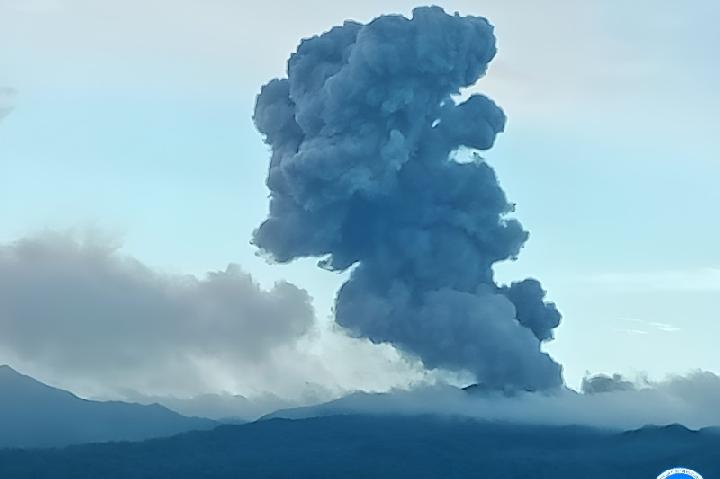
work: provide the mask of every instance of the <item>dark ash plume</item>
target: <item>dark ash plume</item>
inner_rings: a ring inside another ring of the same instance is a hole
[[[439,7],[416,8],[411,19],[400,16],[382,16],[365,25],[350,22],[302,42],[288,61],[288,78],[271,80],[258,95],[254,121],[273,151],[267,181],[271,194],[269,218],[254,232],[254,243],[275,260],[284,263],[299,257],[321,257],[320,266],[337,272],[357,265],[336,297],[336,321],[354,334],[370,338],[374,342],[390,342],[402,350],[418,355],[427,367],[472,371],[487,388],[547,389],[562,385],[560,366],[541,350],[541,342],[550,339],[561,318],[553,303],[544,303],[545,292],[534,279],[499,287],[494,281],[492,267],[495,262],[515,258],[528,236],[517,220],[506,217],[513,211],[491,168],[478,157],[469,162],[454,161],[452,153],[461,147],[477,150],[489,149],[506,122],[503,111],[484,95],[474,95],[458,105],[452,97],[481,78],[496,52],[492,26],[482,17],[449,16]]]
[[[587,376],[582,380],[581,389],[583,393],[588,395],[624,391],[632,391],[636,390],[636,386],[634,382],[626,380],[619,374],[614,374],[610,376],[603,374],[599,374],[592,376]]]

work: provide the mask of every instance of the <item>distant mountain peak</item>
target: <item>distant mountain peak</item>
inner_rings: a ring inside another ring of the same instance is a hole
[[[20,374],[10,366],[6,364],[2,364],[4,365],[0,365],[0,374],[7,374],[9,373]]]
[[[1,365],[0,373],[0,447],[20,447],[59,446],[79,443],[130,440],[140,440],[171,435],[192,430],[212,428],[218,424],[209,419],[183,416],[160,405],[143,405],[118,401],[97,401],[82,399],[70,392],[47,385],[31,377],[18,372],[7,365]]]
[[[40,382],[30,376],[29,376],[18,371],[10,366],[6,364],[4,365],[0,365],[0,377],[4,378],[13,377],[18,378],[22,378],[30,381],[39,383]]]
[[[26,400],[28,395],[51,395],[57,398],[58,396],[77,398],[73,393],[46,384],[30,376],[19,372],[8,365],[2,365],[0,368],[0,389],[4,395],[24,393]],[[2,400],[0,400],[0,405],[2,404]]]
[[[21,373],[16,370],[8,365],[0,365],[0,381],[6,381],[11,380],[24,381],[29,383],[33,383],[42,384],[42,383],[31,377],[27,375]]]
[[[698,431],[692,430],[681,424],[674,423],[676,424],[658,425],[647,425],[637,429],[625,432],[624,434],[630,436],[645,436],[662,435],[665,437],[689,436],[698,434]]]

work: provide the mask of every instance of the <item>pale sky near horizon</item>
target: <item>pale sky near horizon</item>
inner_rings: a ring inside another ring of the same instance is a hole
[[[720,125],[719,64],[715,50],[720,40],[720,4],[713,1],[550,1],[436,1],[447,10],[487,17],[495,26],[500,52],[477,87],[505,109],[509,123],[493,149],[482,154],[494,167],[518,217],[531,236],[518,261],[498,267],[499,278],[506,281],[532,276],[541,280],[565,318],[547,349],[564,366],[566,383],[576,387],[586,371],[660,376],[700,368],[720,373],[716,342],[720,329],[716,303],[720,295],[720,224],[715,210],[720,206]],[[319,321],[326,321],[341,277],[315,267],[312,259],[285,265],[268,265],[249,243],[250,234],[267,213],[267,191],[263,183],[270,153],[251,123],[254,98],[263,83],[283,74],[285,61],[300,39],[324,31],[348,18],[365,21],[384,13],[408,13],[415,4],[406,0],[346,2],[139,0],[96,2],[85,0],[0,0],[0,89],[17,92],[0,99],[0,129],[0,240],[3,244],[46,230],[98,229],[123,244],[121,252],[164,272],[202,275],[236,262],[266,288],[284,278],[311,293]],[[84,386],[82,380],[47,375],[58,383]],[[42,367],[28,363],[29,369],[42,375]],[[0,350],[0,363],[13,356]],[[381,380],[382,387],[393,384],[394,377]],[[362,354],[351,359],[362,365]]]

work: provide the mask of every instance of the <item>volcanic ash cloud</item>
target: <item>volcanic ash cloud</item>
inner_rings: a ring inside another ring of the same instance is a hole
[[[496,52],[493,28],[485,18],[446,14],[440,7],[415,8],[411,19],[396,15],[382,16],[365,25],[349,21],[321,35],[303,40],[288,61],[287,78],[270,80],[258,95],[254,120],[272,150],[267,184],[271,192],[269,216],[254,233],[254,243],[274,261],[287,262],[299,257],[320,257],[319,266],[337,272],[355,266],[336,297],[335,320],[353,334],[378,343],[392,343],[397,349],[419,356],[426,367],[470,371],[489,388],[539,390],[562,386],[561,366],[541,350],[541,343],[551,339],[561,317],[554,304],[545,302],[545,292],[538,281],[529,279],[508,285],[495,284],[492,267],[496,262],[515,258],[528,237],[518,221],[507,216],[513,211],[491,168],[476,155],[473,161],[456,161],[457,149],[487,150],[504,127],[505,114],[491,99],[477,94],[458,104],[453,97],[482,77]]]

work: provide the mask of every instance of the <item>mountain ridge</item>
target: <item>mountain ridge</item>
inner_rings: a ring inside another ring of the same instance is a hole
[[[715,456],[720,444],[720,435],[700,433],[679,437],[666,427],[643,429],[641,435],[624,434],[585,426],[532,426],[484,422],[473,419],[424,416],[339,415],[296,420],[277,418],[236,426],[222,426],[210,431],[189,432],[172,437],[141,442],[73,446],[65,449],[0,452],[0,476],[16,479],[59,479],[124,478],[147,479],[159,477],[221,479],[248,477],[255,479],[273,478],[316,479],[340,477],[364,479],[412,479],[485,477],[522,478],[546,477],[595,479],[641,477],[655,477],[664,470],[680,465],[694,469],[707,477],[720,476],[720,460]]]
[[[142,405],[118,401],[95,401],[81,398],[68,391],[50,386],[17,371],[7,365],[2,365],[0,372],[0,448],[57,447],[83,443],[117,441],[137,441],[156,437],[169,436],[194,429],[207,429],[217,426],[217,422],[204,418],[183,416],[159,404]]]

